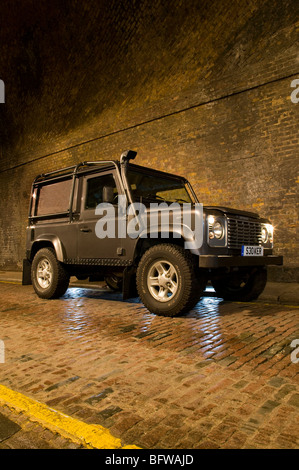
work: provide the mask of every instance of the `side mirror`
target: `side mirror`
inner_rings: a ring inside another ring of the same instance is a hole
[[[111,186],[104,186],[103,189],[103,195],[102,193],[103,198],[103,202],[109,203],[113,203],[114,199],[114,188]]]

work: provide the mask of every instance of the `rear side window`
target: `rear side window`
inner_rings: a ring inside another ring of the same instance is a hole
[[[39,186],[39,190],[38,201],[36,214],[37,216],[51,214],[67,212],[69,209],[71,189],[72,187],[72,179],[66,179],[68,180],[59,181],[51,184]]]

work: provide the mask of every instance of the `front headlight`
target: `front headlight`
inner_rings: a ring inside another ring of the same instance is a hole
[[[215,236],[218,240],[222,239],[224,232],[224,228],[221,222],[220,221],[216,221],[214,224],[213,228],[213,232]]]
[[[214,216],[209,216],[208,220],[209,226],[209,239],[211,240],[215,238],[218,240],[220,240],[223,238],[224,234],[224,226],[222,221],[218,219],[217,218],[216,220]]]
[[[263,244],[266,244],[268,242],[272,244],[273,242],[273,232],[274,230],[272,225],[270,224],[266,224],[262,226],[261,240]]]
[[[264,227],[266,226],[262,227],[262,236],[261,234],[262,242],[263,244],[267,242],[268,238],[268,232],[266,227]]]

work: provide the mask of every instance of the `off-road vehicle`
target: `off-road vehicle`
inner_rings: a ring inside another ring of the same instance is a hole
[[[26,258],[23,263],[23,284],[32,284],[39,297],[49,299],[62,296],[68,288],[71,275],[79,279],[104,280],[113,289],[122,291],[123,299],[138,296],[150,312],[160,315],[173,316],[187,312],[195,306],[210,280],[218,296],[226,300],[249,301],[257,298],[264,289],[267,279],[267,265],[282,265],[282,257],[273,255],[273,228],[270,222],[254,213],[227,208],[210,206],[202,207],[190,183],[182,177],[133,164],[129,161],[135,158],[136,152],[130,150],[123,153],[119,162],[114,160],[85,162],[37,176],[32,185],[27,233]],[[166,213],[170,214],[167,230],[162,219]],[[197,229],[199,241],[195,241]]]

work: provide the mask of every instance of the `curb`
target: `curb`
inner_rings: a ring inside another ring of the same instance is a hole
[[[122,446],[121,440],[113,436],[108,429],[98,425],[87,424],[60,412],[42,403],[32,399],[18,392],[12,390],[0,384],[0,404],[6,405],[11,409],[24,413],[30,419],[38,422],[45,427],[50,430],[58,433],[65,438],[69,439],[77,444],[82,444],[85,448],[94,449],[141,449],[134,445],[130,445]]]

